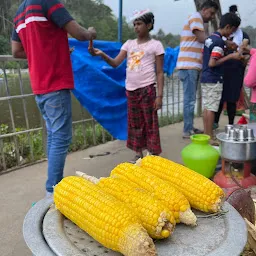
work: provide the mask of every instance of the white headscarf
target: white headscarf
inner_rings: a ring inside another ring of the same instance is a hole
[[[145,15],[146,14],[151,13],[150,9],[146,9],[144,10],[140,10],[142,11],[136,10],[134,11],[132,16],[131,16],[129,20],[131,21],[129,22],[133,22],[137,19]]]

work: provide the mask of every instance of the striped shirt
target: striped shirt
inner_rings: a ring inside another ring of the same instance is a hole
[[[189,17],[184,26],[181,35],[180,50],[177,63],[177,69],[194,69],[201,70],[202,68],[202,52],[203,44],[198,42],[196,37],[194,33],[193,33],[195,30],[204,31],[204,25],[203,20],[201,14],[198,12]]]

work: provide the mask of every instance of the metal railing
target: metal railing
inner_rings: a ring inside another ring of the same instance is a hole
[[[16,59],[10,56],[0,56],[0,71],[2,70],[2,74],[0,73],[0,107],[1,111],[0,120],[0,174],[40,160],[46,157],[42,154],[38,157],[36,154],[35,142],[40,146],[44,145],[44,151],[46,148],[46,130],[40,114],[34,102],[34,96],[30,88],[29,76],[25,61]],[[75,111],[72,112],[78,114],[80,108],[80,116],[73,117],[73,135],[78,134],[80,140],[78,146],[74,145],[73,151],[101,143],[104,143],[109,140],[113,139],[86,111],[74,97],[72,97],[72,105],[75,105]],[[166,125],[172,123],[178,122],[182,120],[183,106],[183,89],[175,72],[171,77],[166,77],[164,90],[163,107],[159,114],[160,125]],[[196,114],[201,116],[201,95],[198,95],[197,108]],[[26,144],[25,150],[24,143]]]

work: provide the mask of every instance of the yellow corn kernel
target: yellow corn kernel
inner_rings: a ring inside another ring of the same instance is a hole
[[[149,172],[157,176],[163,180],[168,182],[177,189],[184,194],[193,208],[206,212],[218,212],[223,202],[224,194],[223,190],[213,182],[207,178],[200,174],[188,168],[164,158],[157,156],[147,156],[138,163],[145,171],[145,172]]]
[[[126,180],[126,182],[129,182],[129,186],[137,187],[137,188],[141,187],[163,202],[173,214],[177,223],[181,222],[188,225],[196,225],[196,217],[190,208],[189,202],[184,195],[168,183],[162,180],[156,176],[146,171],[140,167],[133,164],[127,163],[122,163],[112,170],[111,177],[118,177]]]
[[[171,235],[174,229],[176,223],[173,215],[171,211],[156,198],[151,195],[146,191],[140,188],[134,188],[133,186],[129,186],[129,182],[123,179],[117,178],[107,177],[109,178],[101,178],[97,184],[101,189],[110,194],[119,200],[129,205],[140,220],[142,224],[146,229],[151,237],[155,239],[163,239]]]
[[[79,177],[65,177],[59,184],[55,186],[54,193],[54,201],[57,209],[64,215],[96,240],[106,247],[128,256],[139,256],[150,255],[155,256],[156,252],[153,240],[150,238],[138,219],[126,205],[103,191],[99,187],[84,179]]]

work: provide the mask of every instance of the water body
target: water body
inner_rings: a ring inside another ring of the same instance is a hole
[[[41,116],[36,104],[34,96],[30,96],[23,98],[26,105],[28,119],[30,128],[34,128],[41,127]],[[1,98],[7,96],[6,87],[4,82],[1,78],[0,83],[0,124],[6,124],[11,126],[11,116],[8,101],[1,101]],[[26,128],[25,115],[23,104],[23,100],[20,98],[16,99],[11,99],[10,102],[12,107],[15,125],[17,127],[22,128]],[[75,121],[90,118],[90,114],[83,108],[82,108],[80,104],[72,94],[73,119]],[[10,95],[13,96],[21,95],[19,80],[18,78],[8,78],[8,87]],[[32,90],[31,90],[29,78],[25,77],[23,81],[24,94],[32,94]]]

